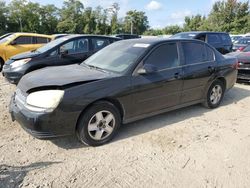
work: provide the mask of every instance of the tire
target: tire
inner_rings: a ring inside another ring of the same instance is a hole
[[[209,88],[207,93],[206,96],[205,102],[202,104],[207,108],[212,109],[216,108],[220,105],[222,100],[224,96],[225,88],[224,84],[219,80],[217,80],[213,82]]]
[[[1,58],[0,60],[0,72],[1,72],[3,68],[4,62]]]
[[[104,101],[101,101],[94,104],[82,114],[78,122],[76,133],[79,140],[82,143],[89,146],[99,146],[105,144],[113,139],[113,138],[116,134],[120,126],[121,122],[121,116],[118,110],[112,103]]]

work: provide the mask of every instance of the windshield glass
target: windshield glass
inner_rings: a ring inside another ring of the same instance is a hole
[[[61,37],[63,38],[60,38],[56,40],[54,40],[41,47],[36,50],[36,52],[41,53],[43,53],[49,50],[63,42],[69,39],[65,37]]]
[[[178,39],[191,39],[193,38],[198,34],[194,33],[179,33],[175,35],[174,35],[171,37],[169,38]]]
[[[0,40],[0,44],[3,43],[7,42],[8,41],[16,35],[14,34],[10,34],[12,35],[9,35],[5,37]]]
[[[244,52],[250,52],[250,45],[246,47],[243,51]]]
[[[147,49],[150,45],[148,44],[140,43],[136,43],[136,41],[130,42],[132,41],[119,41],[121,42],[116,42],[101,50],[89,58],[84,62],[83,61],[82,65],[87,65],[87,66],[101,69],[112,72],[119,73],[125,72],[129,67],[135,63],[138,59]]]

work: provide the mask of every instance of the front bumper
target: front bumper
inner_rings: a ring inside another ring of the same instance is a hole
[[[17,84],[24,74],[24,72],[19,70],[13,70],[5,65],[4,65],[3,69],[2,74],[10,83]]]
[[[39,139],[47,139],[65,136],[71,135],[75,134],[75,130],[78,117],[79,117],[79,113],[73,112],[63,112],[62,110],[58,109],[57,109],[50,113],[43,113],[33,112],[27,109],[23,106],[19,104],[18,103],[15,99],[15,93],[11,99],[9,111],[11,115],[13,121],[17,121],[22,127],[24,130],[33,136]]]
[[[238,74],[237,78],[238,82],[250,82],[250,69],[240,69],[238,70]]]

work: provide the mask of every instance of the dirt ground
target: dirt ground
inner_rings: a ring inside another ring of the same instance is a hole
[[[26,133],[16,122],[12,123],[8,111],[8,105],[11,94],[15,87],[5,82],[1,76],[0,81],[0,188],[17,187],[79,187],[83,188],[92,187],[164,187],[179,187],[183,188],[192,187],[215,187],[236,188],[250,187],[250,85],[242,85],[238,84],[226,94],[222,106],[214,110],[208,110],[199,105],[160,115],[121,127],[119,133],[111,143],[100,147],[84,147],[73,137],[50,141],[44,141],[36,139]]]

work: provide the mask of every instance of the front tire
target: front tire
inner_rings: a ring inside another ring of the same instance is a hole
[[[215,80],[217,81],[214,81],[208,90],[205,101],[203,104],[205,107],[212,109],[216,108],[220,105],[222,100],[224,96],[225,88],[224,84],[219,80]]]
[[[117,109],[112,103],[104,101],[101,101],[94,104],[88,109],[84,113],[80,118],[77,127],[77,136],[80,142],[81,142],[86,145],[91,146],[99,146],[111,141],[117,132],[120,126],[121,122],[121,116],[118,110]]]

